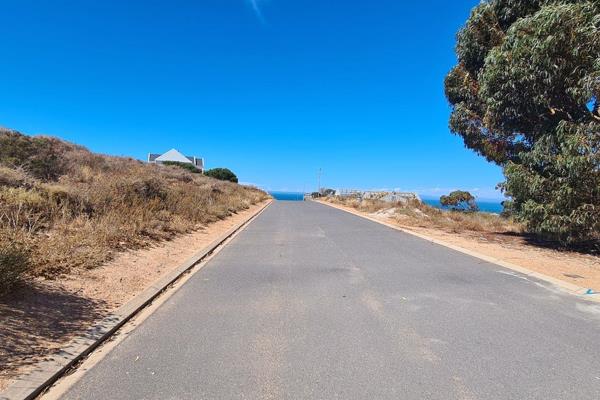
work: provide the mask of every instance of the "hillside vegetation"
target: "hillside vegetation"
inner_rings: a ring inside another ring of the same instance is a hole
[[[267,194],[259,190],[213,179],[172,166],[149,165],[132,159],[95,154],[82,147],[50,137],[29,137],[14,131],[0,129],[0,294],[10,290],[21,276],[39,276],[53,278],[77,268],[93,268],[107,261],[118,251],[142,247],[157,241],[194,230],[266,199]]]
[[[391,218],[403,226],[413,227],[434,228],[445,230],[451,232],[462,232],[467,231],[517,234],[522,232],[522,226],[510,218],[503,217],[499,215],[480,212],[445,211],[428,205],[418,200],[403,201],[391,203],[375,199],[361,199],[350,197],[343,198],[329,195],[324,201],[353,208],[359,211],[371,214],[376,217],[384,217]]]

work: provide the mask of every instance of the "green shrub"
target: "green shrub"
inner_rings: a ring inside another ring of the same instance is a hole
[[[467,191],[456,190],[452,192],[448,195],[444,195],[440,197],[440,202],[442,206],[447,207],[455,211],[477,211],[478,207],[475,201],[475,197]]]
[[[226,168],[213,168],[215,169],[206,170],[205,175],[219,180],[225,181],[229,181],[234,183],[238,183],[238,179],[236,175],[230,170]]]
[[[165,161],[161,163],[164,165],[173,166],[174,166],[178,167],[193,173],[200,173],[201,171],[191,163],[186,163],[174,161]]]

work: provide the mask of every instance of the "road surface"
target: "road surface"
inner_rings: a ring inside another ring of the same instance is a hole
[[[600,307],[505,269],[329,207],[311,202],[275,202],[164,304],[66,393],[66,399],[519,399],[600,399]]]

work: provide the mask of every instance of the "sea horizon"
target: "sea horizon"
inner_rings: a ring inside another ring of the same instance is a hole
[[[503,210],[502,202],[505,199],[476,198],[476,203],[480,212],[500,214]],[[304,192],[294,191],[273,190],[268,192],[274,199],[282,201],[302,201],[304,198]],[[430,206],[441,209],[447,209],[446,207],[442,206],[438,196],[430,195],[420,195],[422,202]]]

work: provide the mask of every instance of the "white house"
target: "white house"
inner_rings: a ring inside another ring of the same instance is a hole
[[[160,164],[164,162],[176,162],[190,164],[194,165],[198,169],[202,172],[204,172],[204,159],[192,156],[185,156],[176,149],[172,149],[163,154],[156,154],[152,153],[148,154],[148,163],[155,163]]]

